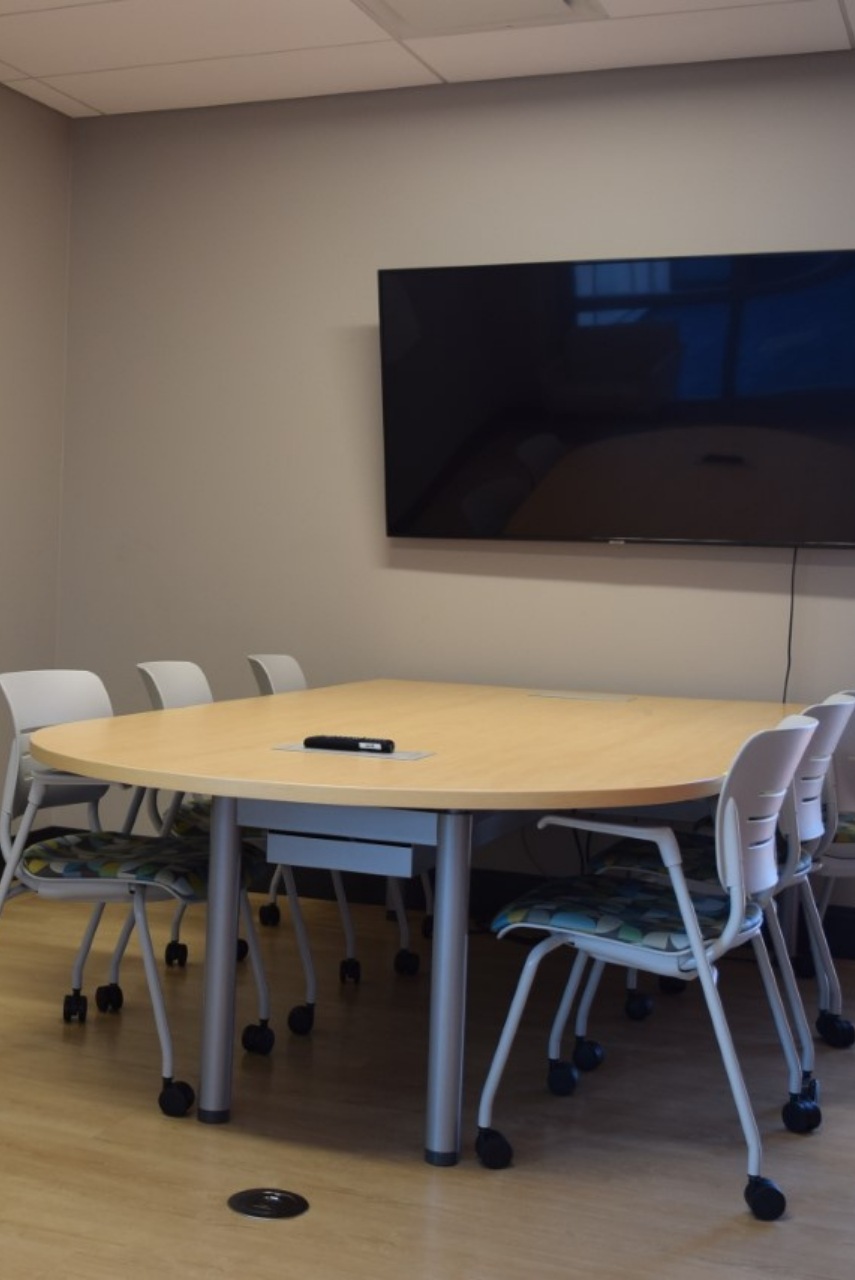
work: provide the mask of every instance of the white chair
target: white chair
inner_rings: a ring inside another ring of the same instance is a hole
[[[793,895],[804,922],[816,981],[818,1010],[814,1027],[831,1048],[849,1048],[855,1043],[855,1025],[843,1016],[841,987],[821,918],[829,900],[822,894],[818,904],[811,877],[825,877],[830,884],[840,871],[836,844],[841,826],[838,804],[839,779],[844,780],[855,739],[855,695],[842,691],[806,709],[804,714],[817,719],[819,727],[782,812],[780,827],[787,851],[781,873],[781,885]],[[795,990],[796,984],[790,963],[784,964],[783,953],[788,951],[779,927],[772,936],[782,973]]]
[[[762,1153],[760,1137],[717,987],[716,963],[733,948],[751,941],[777,1022],[785,1026],[786,1017],[761,936],[763,909],[757,899],[777,883],[776,827],[784,797],[817,725],[805,716],[790,716],[776,728],[753,735],[738,752],[724,782],[716,815],[715,858],[722,893],[696,892],[687,887],[679,844],[671,828],[562,816],[548,817],[541,822],[656,845],[668,884],[644,877],[603,874],[585,875],[540,887],[505,908],[492,925],[500,937],[516,929],[542,934],[526,960],[480,1099],[476,1151],[487,1168],[502,1168],[510,1163],[514,1153],[508,1140],[492,1126],[493,1103],[538,966],[547,954],[564,945],[578,953],[549,1036],[547,1086],[556,1094],[571,1094],[578,1078],[574,1066],[560,1057],[561,1039],[589,960],[600,970],[607,963],[701,983],[748,1150],[748,1182],[743,1196],[755,1216],[768,1221],[780,1217],[787,1205],[781,1189],[761,1173]]]
[[[71,994],[64,999],[63,1016],[66,1022],[85,1022],[89,1004],[82,990],[82,964],[105,906],[113,902],[130,904],[140,943],[161,1051],[160,1109],[169,1116],[186,1115],[196,1097],[189,1083],[173,1078],[173,1046],[150,935],[146,909],[148,901],[202,902],[207,896],[207,851],[196,842],[170,837],[147,837],[130,834],[143,792],[136,792],[122,831],[103,832],[93,810],[91,829],[39,840],[31,828],[42,809],[79,803],[96,804],[107,786],[38,766],[30,756],[29,743],[32,732],[55,724],[112,716],[111,702],[100,677],[88,671],[42,670],[7,673],[0,677],[0,688],[11,713],[13,736],[3,795],[0,834],[5,866],[0,882],[0,909],[19,889],[60,900],[91,903],[95,909],[73,972]],[[113,981],[96,991],[96,1003],[101,1012],[118,1012],[125,1000],[117,982]],[[272,1034],[262,1023],[257,1051],[267,1052],[272,1045]],[[130,926],[122,932],[127,941]]]
[[[194,662],[179,660],[161,660],[139,663],[137,667],[153,707],[160,710],[207,704],[214,701],[211,686],[202,668]],[[150,809],[158,830],[165,827],[178,833],[209,840],[211,823],[211,802],[209,797],[178,795],[173,796],[166,810],[160,810],[156,793],[150,793]],[[317,995],[316,974],[307,932],[295,890],[291,900],[294,929],[306,983],[306,1003],[292,1007],[287,1020],[289,1028],[295,1034],[306,1034],[312,1029]],[[248,897],[245,892],[241,898],[241,911],[247,934],[246,940],[239,939],[237,958],[241,961],[248,951],[258,982],[266,987],[262,960]],[[256,872],[266,865],[266,833],[246,831],[243,842],[244,856]],[[186,964],[187,948],[180,940],[180,926],[184,908],[180,904],[173,916],[170,941],[166,953],[167,963]],[[254,1052],[255,1033],[249,1031],[249,1042],[243,1046]]]
[[[248,654],[248,661],[262,697],[307,688],[306,679],[298,662],[292,656],[283,654]],[[339,971],[340,981],[359,983],[361,976],[361,965],[356,955],[356,937],[341,872],[332,870],[330,874],[344,934],[346,954],[340,963]],[[387,880],[387,895],[399,928],[400,947],[394,962],[396,972],[405,975],[413,975],[419,971],[419,956],[410,949],[410,932],[401,882],[390,876]],[[267,903],[260,908],[259,917],[262,925],[275,926],[279,921],[279,912],[276,903],[277,890],[286,873],[284,867],[277,869],[271,881]],[[429,876],[424,872],[421,881],[427,904],[426,922],[430,920],[432,913],[432,894]]]

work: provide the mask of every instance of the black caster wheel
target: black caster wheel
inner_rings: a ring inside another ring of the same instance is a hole
[[[771,1180],[763,1177],[753,1176],[749,1180],[744,1192],[745,1201],[756,1218],[763,1221],[774,1221],[782,1216],[786,1208],[786,1199],[780,1188]]]
[[[238,963],[244,962],[249,952],[248,944],[245,939],[238,937],[236,949],[236,958]]]
[[[659,977],[658,983],[659,989],[663,994],[678,994],[683,992],[686,988],[687,982],[681,979],[663,975]]]
[[[395,956],[394,964],[395,972],[400,975],[405,976],[414,976],[419,972],[420,960],[419,955],[402,948]]]
[[[161,1111],[166,1115],[172,1117],[183,1117],[189,1112],[195,1101],[195,1093],[189,1083],[179,1080],[165,1081],[158,1100]]]
[[[97,988],[95,994],[96,1006],[100,1012],[119,1012],[123,1005],[123,992],[120,986],[114,982]]]
[[[817,1078],[813,1078],[804,1083],[800,1093],[801,1098],[814,1103],[819,1103],[820,1099],[820,1083]]]
[[[268,1055],[273,1049],[275,1042],[275,1034],[267,1024],[265,1020],[258,1024],[250,1024],[245,1027],[242,1034],[242,1046],[246,1052],[264,1056]]]
[[[294,1007],[288,1015],[287,1024],[291,1032],[296,1035],[306,1035],[310,1033],[314,1024],[314,1004],[306,1003],[306,1004]]]
[[[851,1022],[840,1015],[831,1013],[827,1011],[821,1011],[816,1021],[816,1029],[824,1041],[830,1046],[836,1048],[847,1048],[852,1046],[855,1041],[855,1027]]]
[[[421,929],[422,936],[426,939],[432,939],[433,935],[434,918],[432,914],[426,914],[422,920]]]
[[[269,902],[259,907],[259,921],[262,926],[267,927],[275,927],[279,925],[281,918],[281,913],[278,905],[274,902]]]
[[[350,981],[355,984],[359,984],[361,977],[361,966],[359,960],[353,957],[348,957],[341,961],[339,971],[340,981],[343,985]]]
[[[636,1021],[643,1021],[652,1013],[654,1005],[652,998],[645,992],[637,990],[629,990],[627,994],[624,1008],[626,1016],[630,1019]]]
[[[791,1132],[801,1134],[810,1133],[820,1125],[822,1118],[821,1111],[817,1103],[808,1099],[800,1097],[791,1097],[782,1110],[782,1117],[785,1127]]]
[[[573,1053],[573,1064],[579,1071],[588,1072],[597,1068],[604,1060],[604,1050],[598,1042],[592,1040],[580,1038],[575,1045]]]
[[[479,1128],[475,1146],[476,1153],[480,1161],[486,1168],[495,1169],[507,1168],[511,1163],[513,1158],[513,1150],[510,1144],[500,1132],[490,1128]]]
[[[166,946],[164,956],[167,967],[178,967],[183,968],[186,966],[188,957],[188,946],[173,938]]]
[[[67,1024],[75,1020],[81,1024],[85,1023],[88,1010],[88,999],[77,990],[65,996],[63,1004],[63,1019]]]
[[[578,1070],[570,1063],[556,1059],[548,1062],[547,1086],[550,1092],[557,1096],[570,1096],[575,1090],[578,1079]]]

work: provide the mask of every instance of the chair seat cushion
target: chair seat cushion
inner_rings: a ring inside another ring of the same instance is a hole
[[[834,840],[835,844],[855,843],[855,813],[841,813],[838,817],[838,822]]]
[[[689,945],[682,918],[670,887],[647,880],[605,875],[590,875],[551,881],[530,891],[503,909],[490,926],[496,933],[513,926],[590,935],[665,952],[685,951]],[[691,897],[702,935],[708,942],[721,935],[729,916],[729,901],[725,896],[693,892]],[[743,924],[746,934],[754,932],[762,921],[762,910],[753,904],[748,904]]]
[[[193,839],[210,836],[212,808],[211,797],[199,796],[186,796],[182,802],[172,826],[172,833],[182,838]],[[251,841],[266,838],[266,832],[252,828],[242,828],[241,833],[243,838],[242,847],[243,855],[256,863],[266,861],[264,850]]]
[[[21,861],[21,872],[39,881],[80,880],[109,880],[156,886],[187,902],[202,901],[207,897],[208,865],[208,842],[167,838],[162,840],[111,832],[66,834],[32,844],[26,849]]]

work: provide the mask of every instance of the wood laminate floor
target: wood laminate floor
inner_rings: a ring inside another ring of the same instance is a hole
[[[721,984],[764,1138],[766,1172],[782,1185],[790,1202],[786,1217],[773,1225],[756,1222],[744,1207],[745,1151],[698,987],[656,999],[655,1013],[641,1024],[623,1016],[621,975],[609,976],[597,1002],[592,1029],[606,1046],[608,1060],[567,1099],[555,1098],[544,1089],[545,1035],[566,961],[554,956],[524,1025],[498,1100],[495,1122],[515,1142],[516,1164],[502,1173],[482,1170],[472,1151],[478,1092],[524,952],[520,945],[479,934],[471,939],[464,1157],[453,1169],[431,1169],[422,1160],[429,950],[412,919],[425,972],[411,980],[393,973],[397,932],[378,907],[354,908],[363,978],[359,987],[338,984],[341,935],[334,904],[306,903],[321,985],[315,1031],[303,1039],[287,1032],[286,1012],[303,994],[286,907],[279,929],[261,931],[274,994],[276,1046],[270,1058],[249,1058],[237,1047],[232,1124],[218,1128],[164,1117],[158,1111],[159,1057],[138,954],[133,944],[122,977],[126,1005],[118,1016],[91,1011],[85,1026],[63,1024],[60,1005],[87,910],[25,898],[9,904],[0,923],[0,1122],[0,1269],[5,1280],[110,1280],[307,1277],[313,1280],[513,1280],[519,1277],[656,1277],[660,1280],[851,1280],[855,1266],[855,1052],[816,1046],[825,1123],[810,1137],[792,1136],[779,1121],[786,1080],[751,960],[735,955],[722,966]],[[191,959],[186,969],[163,970],[179,1073],[196,1084],[203,918],[198,910],[184,920]],[[295,1191],[311,1203],[308,1213],[286,1222],[242,1218],[226,1206],[233,1192],[263,1185]],[[106,980],[106,961],[120,918],[104,924],[88,973],[87,990]],[[247,966],[239,966],[239,1027],[253,1018],[253,983]],[[151,913],[159,951],[168,936],[168,910]],[[847,962],[841,975],[853,1014],[855,969]]]

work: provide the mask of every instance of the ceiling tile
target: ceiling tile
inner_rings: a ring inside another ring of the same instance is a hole
[[[69,117],[89,117],[99,115],[98,111],[59,92],[48,85],[34,79],[17,80],[13,86],[16,91],[49,107]]]
[[[574,25],[406,40],[408,46],[444,79],[455,82],[638,66],[832,51],[851,48],[838,0],[786,0],[782,3],[766,3],[675,14],[579,23]]]
[[[702,11],[718,8],[722,9],[786,3],[788,0],[599,0],[607,16],[614,18],[626,18]]]
[[[119,3],[79,5],[0,17],[0,51],[4,60],[34,76],[44,76],[232,56],[391,39],[371,18],[347,0],[238,0],[123,0]]]
[[[0,16],[8,14],[27,14],[45,10],[54,10],[66,8],[120,3],[124,0],[0,0]]]
[[[99,112],[111,114],[307,97],[434,84],[439,79],[394,42],[381,43],[235,58],[51,77],[49,83],[55,88],[89,104]]]

